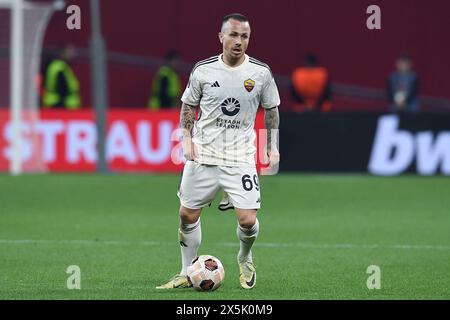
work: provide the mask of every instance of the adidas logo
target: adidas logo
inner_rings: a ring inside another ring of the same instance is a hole
[[[219,83],[217,82],[219,81],[215,81],[211,86],[212,87],[220,87]]]

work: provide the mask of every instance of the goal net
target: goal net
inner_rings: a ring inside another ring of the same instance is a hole
[[[50,18],[54,10],[53,2],[34,2],[23,0],[0,0],[0,119],[3,123],[3,132],[0,132],[3,143],[2,157],[4,163],[0,163],[0,170],[8,170],[13,174],[19,174],[26,171],[40,172],[47,171],[42,157],[39,134],[39,108],[40,68],[43,38]]]

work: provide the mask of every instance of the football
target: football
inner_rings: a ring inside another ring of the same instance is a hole
[[[202,255],[195,258],[187,269],[187,273],[188,279],[193,286],[193,288],[199,291],[211,291],[215,290],[220,287],[224,279],[225,272],[222,264],[220,260],[214,256],[208,255]]]

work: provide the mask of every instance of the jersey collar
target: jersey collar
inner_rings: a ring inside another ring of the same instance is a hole
[[[226,69],[231,71],[238,70],[239,70],[247,64],[249,60],[249,56],[246,54],[244,54],[245,58],[244,62],[240,64],[240,65],[236,67],[232,67],[226,64],[222,59],[223,53],[219,55],[219,59],[218,59],[221,66],[222,66]]]

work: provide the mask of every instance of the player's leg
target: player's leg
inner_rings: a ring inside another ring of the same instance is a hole
[[[165,289],[182,288],[191,286],[187,279],[186,275],[187,267],[197,255],[197,251],[201,242],[201,226],[200,217],[202,208],[210,203],[214,198],[219,188],[215,167],[201,165],[193,161],[188,161],[185,165],[177,194],[180,200],[180,210],[179,208],[180,221],[178,233],[179,235],[179,242],[181,250],[182,266],[181,272],[165,284],[157,287],[157,289]]]
[[[180,205],[179,213],[180,219],[180,223],[178,231],[178,238],[181,250],[182,266],[180,273],[171,278],[167,283],[156,287],[158,289],[166,289],[185,288],[193,286],[189,282],[187,276],[187,268],[191,263],[193,259],[197,256],[197,252],[201,242],[201,226],[200,221],[201,209],[190,209]]]
[[[237,235],[240,241],[240,247],[237,258],[240,272],[240,282],[242,287],[246,289],[250,289],[254,287],[256,283],[256,271],[253,262],[252,252],[251,249],[259,233],[259,222],[257,218],[257,210],[253,209],[243,209],[235,208],[238,222],[237,231]]]
[[[182,204],[179,211],[180,215],[179,239],[180,249],[181,247],[182,267],[179,275],[186,276],[187,274],[187,268],[191,263],[194,258],[197,257],[197,253],[201,242],[201,224],[200,219],[201,209],[191,209],[184,207]]]
[[[259,183],[256,168],[252,167],[248,168],[232,167],[218,167],[222,170],[219,180],[224,190],[229,196],[235,208],[238,222],[237,233],[240,243],[240,249],[237,257],[240,271],[240,282],[242,287],[246,289],[252,289],[256,282],[256,273],[253,261],[252,253],[251,249],[259,233],[259,223],[257,217],[257,211],[260,207],[260,194]]]

